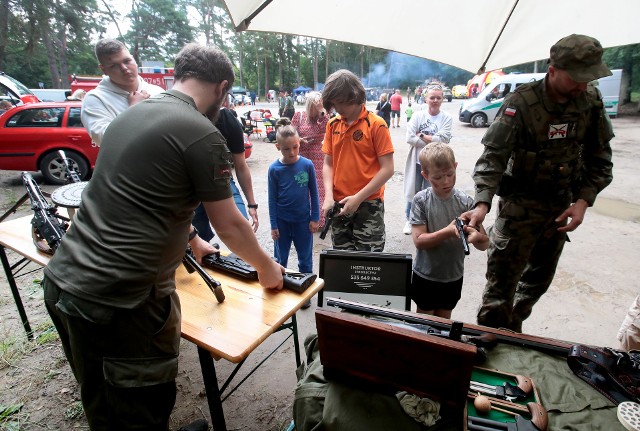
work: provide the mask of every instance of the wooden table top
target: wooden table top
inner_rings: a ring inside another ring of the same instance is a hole
[[[182,337],[209,351],[217,358],[224,358],[235,363],[240,362],[294,314],[305,301],[309,299],[323,287],[324,282],[318,278],[304,293],[300,294],[288,290],[274,291],[262,288],[258,282],[249,282],[222,273],[207,269],[214,279],[220,282],[225,295],[225,301],[219,304],[198,273],[188,274],[181,264],[176,271],[176,287],[181,301],[182,317]],[[31,215],[0,223],[0,244],[43,266],[48,264],[50,257],[37,249],[33,243],[31,235]],[[66,215],[63,209],[60,214]]]
[[[209,351],[216,357],[221,357],[235,363],[244,359],[258,346],[285,322],[309,299],[323,287],[324,282],[318,278],[304,293],[300,294],[285,289],[277,291],[262,288],[258,282],[249,282],[218,272],[206,269],[222,286],[225,296],[224,303],[218,303],[213,294],[198,274],[188,274],[182,265],[176,270],[176,285],[181,302],[182,314],[182,336]]]

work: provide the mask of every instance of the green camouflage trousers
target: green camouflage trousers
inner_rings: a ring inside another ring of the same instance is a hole
[[[516,202],[500,198],[498,206],[498,215],[494,225],[489,232],[490,242],[486,277],[487,281],[483,295],[482,304],[477,316],[478,324],[498,328],[507,328],[518,332],[522,331],[522,323],[531,313],[533,306],[548,289],[553,279],[560,256],[567,238],[566,233],[558,232],[557,228],[561,226],[555,220],[569,205],[536,201]]]
[[[383,252],[385,244],[384,203],[381,199],[377,199],[362,202],[357,211],[353,214],[349,216],[334,217],[332,224],[332,242],[335,249],[349,250]]]

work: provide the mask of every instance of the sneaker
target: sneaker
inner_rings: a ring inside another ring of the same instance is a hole
[[[403,233],[406,235],[410,235],[412,232],[412,227],[411,223],[407,221],[403,229]]]
[[[310,299],[306,301],[301,307],[303,309],[309,309],[307,308],[311,307],[311,301]]]
[[[195,421],[178,429],[178,431],[208,431],[209,427],[209,426],[208,422],[204,419],[199,419]]]

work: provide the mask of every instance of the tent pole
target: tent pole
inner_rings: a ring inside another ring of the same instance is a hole
[[[479,69],[477,73],[478,75],[485,72],[486,64],[491,56],[492,53],[501,37],[501,36],[518,4],[520,0],[515,0],[512,8],[495,40],[485,60],[482,65]]]
[[[240,22],[242,23],[235,27],[236,32],[239,32],[247,30],[252,20],[256,16],[267,6],[273,1],[271,0],[265,0],[257,9],[246,18]]]

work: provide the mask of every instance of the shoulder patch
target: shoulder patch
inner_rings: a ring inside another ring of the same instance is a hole
[[[515,107],[509,107],[504,110],[504,115],[511,116],[511,117],[515,116],[517,111],[516,111]]]

